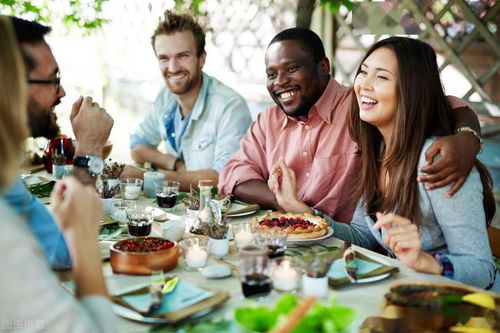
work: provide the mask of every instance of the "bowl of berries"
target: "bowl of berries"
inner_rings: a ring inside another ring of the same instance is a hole
[[[148,275],[157,270],[168,271],[176,267],[178,261],[179,251],[178,247],[176,243],[160,237],[135,237],[119,241],[114,244],[110,247],[110,259],[113,272],[117,273],[137,275]]]

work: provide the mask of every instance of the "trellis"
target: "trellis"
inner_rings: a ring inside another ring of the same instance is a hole
[[[472,87],[461,97],[474,105],[479,112],[487,112],[500,117],[500,103],[493,100],[490,94],[484,87],[494,76],[499,74],[500,64],[500,45],[498,39],[488,28],[487,24],[494,24],[499,30],[498,18],[500,14],[500,2],[496,2],[491,6],[483,17],[478,17],[465,0],[440,1],[444,6],[438,10],[433,5],[438,1],[401,0],[400,7],[408,11],[419,24],[420,30],[419,39],[426,40],[438,48],[445,57],[445,61],[440,65],[440,72],[449,66],[454,66],[466,79]],[[363,43],[360,37],[354,33],[352,26],[352,13],[346,13],[334,15],[338,26],[334,44],[339,45],[344,39],[349,38],[359,49],[359,58],[354,66],[347,66],[336,57],[334,61],[337,78],[349,85],[352,81],[352,74],[369,44]],[[484,41],[491,51],[495,58],[492,64],[480,75],[476,75],[464,62],[460,56],[478,38]],[[455,41],[441,24],[441,20],[447,14],[458,15],[475,27],[460,41]],[[482,102],[480,103],[470,100],[474,93],[478,94]],[[372,43],[378,40],[384,35],[374,34]]]

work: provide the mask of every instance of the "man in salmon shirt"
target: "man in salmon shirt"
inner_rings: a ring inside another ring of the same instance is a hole
[[[357,174],[359,158],[356,152],[356,147],[349,134],[345,118],[352,99],[352,88],[342,86],[330,76],[330,65],[320,38],[310,30],[302,28],[291,28],[278,33],[269,44],[265,57],[268,91],[277,105],[270,107],[259,115],[241,142],[240,148],[222,168],[219,179],[219,192],[232,193],[243,201],[260,204],[264,208],[280,209],[275,196],[269,189],[267,183],[275,165],[281,160],[296,172],[296,178],[298,198],[310,206],[325,212],[335,220],[348,223],[351,219],[355,206],[351,199],[350,192]],[[481,147],[480,130],[477,118],[466,103],[455,97],[448,97],[455,112],[456,134],[436,140],[426,153],[428,165],[422,169],[427,175],[418,179],[423,182],[427,182],[426,189],[430,190],[455,182],[447,195],[451,196],[461,187],[474,164],[475,158]],[[432,164],[433,157],[439,154],[443,157]]]

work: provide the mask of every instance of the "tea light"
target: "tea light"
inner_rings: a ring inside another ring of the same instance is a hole
[[[295,268],[291,265],[289,260],[283,260],[278,267],[274,272],[273,277],[273,282],[274,288],[283,291],[291,291],[297,288],[298,278],[298,274]]]
[[[234,238],[236,246],[240,249],[248,245],[252,244],[253,240],[253,234],[249,231],[244,230],[235,234]]]
[[[129,199],[135,199],[140,196],[139,195],[141,190],[141,187],[136,185],[127,185],[126,184],[124,193],[125,199],[131,200]]]
[[[190,267],[195,268],[200,268],[205,266],[207,261],[208,255],[206,251],[199,246],[198,245],[194,245],[191,249],[189,249],[185,257],[186,264]]]

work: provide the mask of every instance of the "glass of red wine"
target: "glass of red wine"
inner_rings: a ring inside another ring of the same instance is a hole
[[[173,211],[176,204],[177,197],[179,192],[179,187],[180,183],[176,181],[161,181],[155,183],[155,187],[156,193],[157,203],[159,207],[164,209],[167,211]]]
[[[127,207],[126,212],[129,235],[133,237],[148,236],[151,232],[153,217],[151,211],[152,210],[148,210],[144,207],[137,206],[135,207]]]
[[[66,166],[67,165],[72,165],[75,151],[75,147],[72,139],[65,136],[58,136],[57,138],[47,141],[42,159],[45,168],[48,173],[52,173],[52,160],[53,154],[60,155],[64,156]]]
[[[286,243],[288,234],[284,231],[279,229],[269,229],[271,230],[259,231],[256,235],[256,242],[262,246],[267,247],[268,251],[268,258],[271,259],[281,258],[285,255],[286,247]]]
[[[239,253],[240,257],[239,267],[240,271],[240,278],[242,286],[242,290],[243,294],[246,298],[251,297],[262,298],[268,296],[272,289],[272,281],[269,275],[267,248],[257,245],[249,245],[242,248]]]

